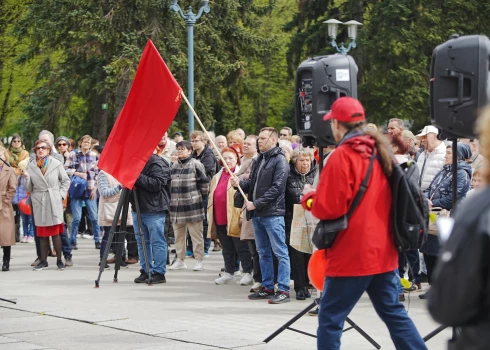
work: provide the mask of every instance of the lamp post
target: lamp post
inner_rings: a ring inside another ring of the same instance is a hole
[[[357,27],[363,25],[363,24],[354,20],[349,21],[344,23],[335,19],[330,19],[322,22],[328,24],[328,33],[330,40],[331,38],[330,45],[333,47],[341,54],[346,55],[352,48],[356,48]],[[338,46],[335,40],[337,36],[338,28],[339,24],[347,25],[348,29],[348,37],[352,40],[346,48],[344,47],[344,43],[342,43]]]
[[[188,32],[188,99],[193,108],[194,106],[194,26],[199,18],[205,13],[210,13],[209,0],[201,0],[202,4],[197,14],[197,16],[192,10],[192,6],[189,6],[187,13],[184,13],[178,4],[178,0],[172,0],[170,8],[171,12],[177,12],[186,23]],[[190,107],[188,110],[188,125],[189,137],[194,128],[194,117]]]

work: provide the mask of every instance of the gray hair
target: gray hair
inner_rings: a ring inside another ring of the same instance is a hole
[[[48,135],[48,137],[49,137],[51,141],[51,145],[55,144],[54,143],[54,139],[55,141],[53,133],[49,132],[51,131],[45,130],[43,130],[39,133],[38,138],[39,138],[43,135]]]
[[[398,124],[399,128],[404,129],[405,127],[405,122],[402,120],[398,118],[393,118],[389,120],[389,123],[394,122],[396,122]]]
[[[298,147],[293,151],[291,160],[294,165],[300,156],[308,156],[313,163],[314,156],[313,154],[313,150],[309,148],[299,147]]]

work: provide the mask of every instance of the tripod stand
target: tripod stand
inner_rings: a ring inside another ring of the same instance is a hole
[[[320,304],[320,298],[316,298],[312,303],[303,310],[282,326],[263,341],[263,342],[268,343],[280,334],[285,330],[289,330],[305,335],[316,338],[317,336],[313,334],[309,333],[290,327],[294,323],[316,306]],[[377,349],[379,349],[382,347],[375,341],[364,331],[355,323],[351,319],[347,317],[346,322],[351,326],[344,329],[343,332],[354,329],[358,332]]]
[[[127,188],[123,188],[115,213],[105,249],[100,264],[98,277],[95,281],[95,287],[98,289],[101,276],[104,271],[111,245],[116,234],[116,256],[115,269],[113,281],[116,283],[118,282],[118,272],[119,272],[122,260],[122,255],[125,233],[126,235],[127,220],[129,208],[130,190]],[[134,205],[137,216],[139,232],[134,234],[140,234],[145,262],[145,269],[148,276],[148,285],[151,285],[152,279],[146,247],[146,242],[144,236],[142,233],[143,228],[141,215],[137,193],[137,189],[133,189]],[[121,222],[119,230],[116,232],[117,225],[120,217],[121,217]]]

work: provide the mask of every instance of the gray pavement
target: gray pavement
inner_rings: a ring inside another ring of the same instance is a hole
[[[286,349],[315,349],[316,345],[314,338],[287,330],[268,344],[262,342],[265,338],[307,306],[312,300],[296,301],[292,292],[292,302],[282,305],[271,305],[263,301],[250,301],[246,298],[250,287],[235,285],[215,286],[214,281],[223,265],[221,252],[212,252],[206,262],[206,271],[193,272],[194,259],[186,259],[188,270],[167,271],[167,283],[151,286],[133,283],[133,279],[139,275],[139,266],[133,265],[119,272],[119,283],[113,283],[113,265],[103,273],[100,288],[94,288],[94,282],[98,274],[98,253],[92,240],[79,239],[79,250],[73,252],[74,267],[61,271],[56,271],[56,258],[49,258],[50,269],[43,271],[34,271],[29,267],[35,257],[35,244],[18,244],[12,248],[11,272],[0,272],[0,298],[17,299],[17,305],[0,302],[0,350],[61,349],[197,349]],[[363,296],[350,317],[385,349],[393,349],[387,329],[377,316],[367,296]],[[419,299],[417,294],[413,295],[404,303],[421,334],[425,335],[437,327],[426,311],[425,302]],[[343,334],[342,349],[375,349],[353,329]],[[309,333],[316,333],[317,317],[304,316],[292,326]],[[446,349],[446,343],[451,331],[446,330],[427,343],[429,349],[439,350]]]

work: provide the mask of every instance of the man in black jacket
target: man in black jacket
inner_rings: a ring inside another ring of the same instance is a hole
[[[290,262],[286,243],[284,218],[285,212],[285,190],[290,168],[283,152],[277,145],[278,135],[277,129],[266,127],[261,130],[258,139],[260,154],[253,162],[250,179],[240,181],[240,186],[248,195],[246,206],[248,212],[253,215],[252,221],[257,249],[259,254],[262,277],[262,288],[257,292],[248,296],[250,300],[269,299],[269,303],[274,304],[289,302]],[[271,249],[278,260],[278,290],[274,295],[274,275],[273,260]],[[232,186],[238,186],[238,179],[236,175],[232,180]]]
[[[141,267],[140,271],[141,275],[134,280],[135,283],[145,283],[149,276],[145,270],[146,263],[140,236],[141,230],[144,235],[146,244],[147,256],[149,261],[150,273],[152,276],[152,283],[166,283],[165,279],[167,255],[167,242],[164,234],[165,218],[165,213],[168,209],[170,200],[170,184],[171,178],[169,165],[166,160],[154,154],[152,154],[135,184],[136,192],[141,213],[143,227],[140,229],[136,212],[132,212],[133,218],[133,223],[137,241]],[[133,192],[131,198],[132,209],[135,210],[134,197],[135,193]]]
[[[193,131],[190,136],[193,149],[192,157],[200,161],[204,166],[206,174],[210,182],[216,171],[217,161],[212,149],[207,146],[207,137],[202,131]],[[208,252],[210,247],[211,239],[207,238],[208,228],[207,214],[208,196],[204,196],[203,199],[203,203],[205,210],[205,215],[203,223],[204,251],[204,257],[210,257]],[[186,255],[190,257],[193,253],[193,249],[192,242],[189,237],[188,242]]]

